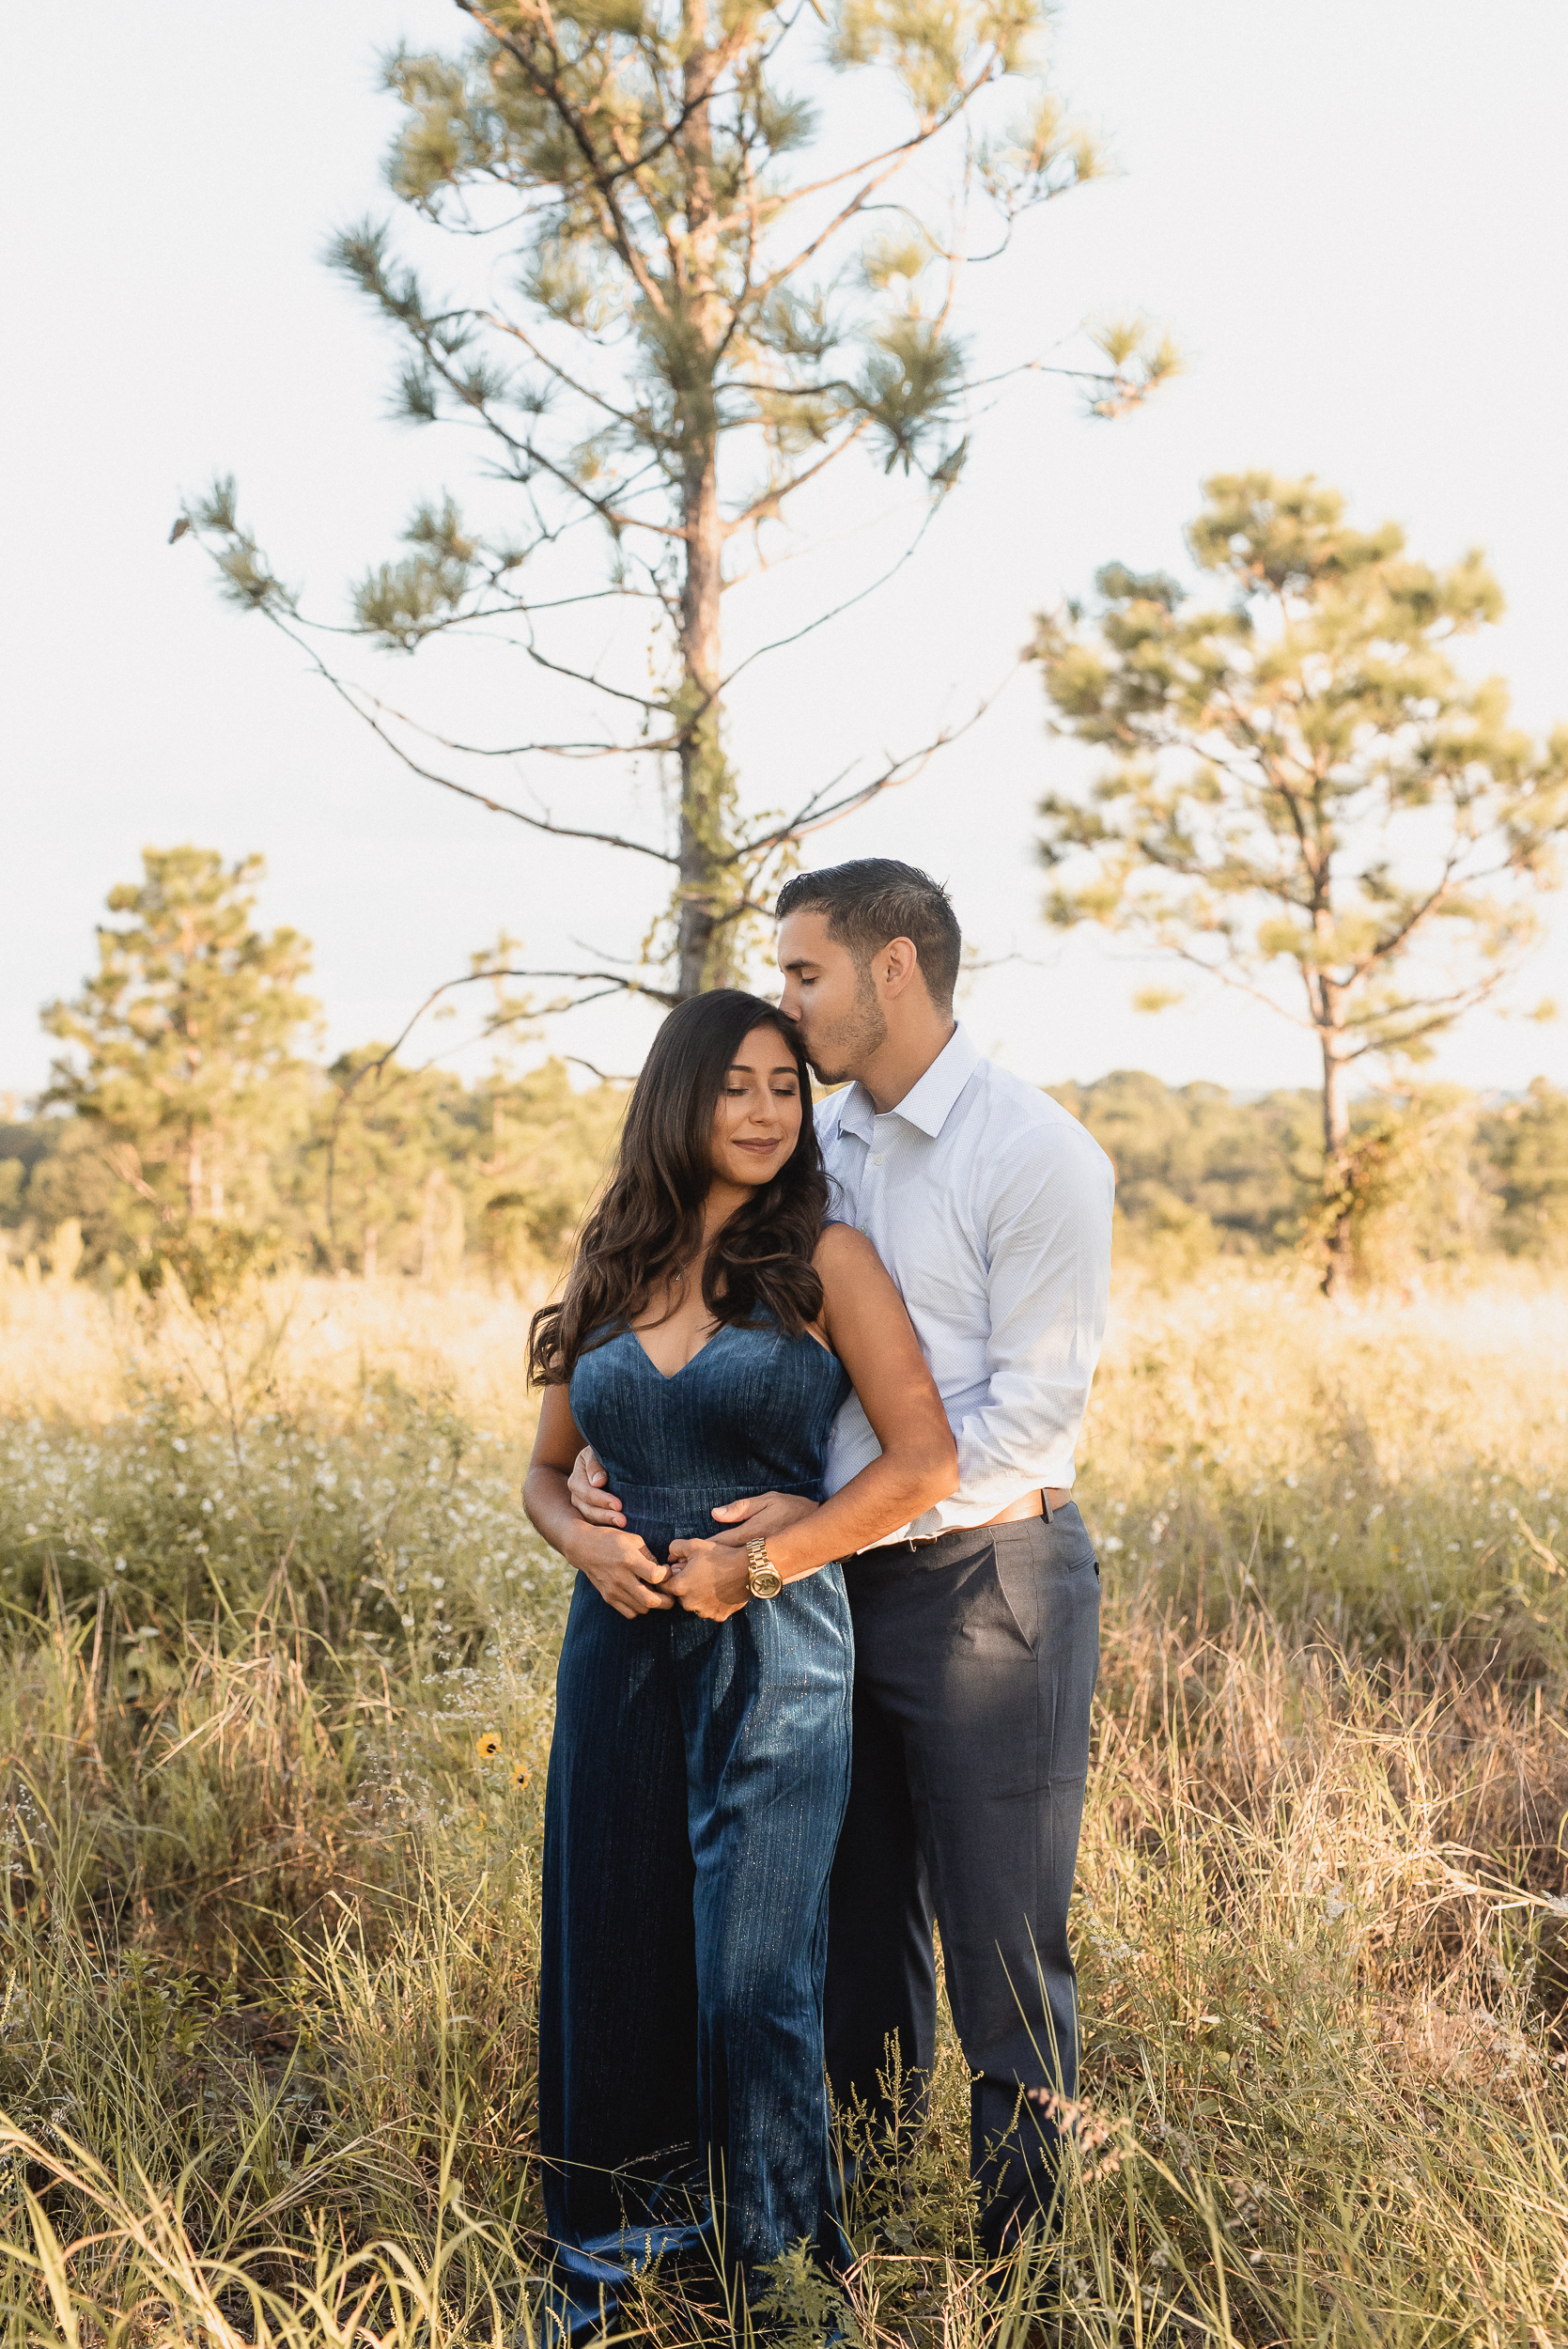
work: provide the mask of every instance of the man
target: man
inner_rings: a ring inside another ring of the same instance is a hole
[[[935,2057],[934,1921],[940,1931],[949,1999],[971,2080],[971,2161],[981,2189],[983,2243],[997,2253],[1051,2206],[1055,2169],[1051,2099],[1076,2092],[1079,2030],[1066,1919],[1079,1831],[1098,1649],[1099,1570],[1071,1492],[1075,1451],[1107,1314],[1113,1175],[1085,1128],[1047,1097],[983,1059],[952,1013],[962,941],[946,892],[921,872],[890,859],[865,859],[791,879],[777,901],[783,1003],[822,1082],[846,1087],[819,1105],[817,1126],[841,1215],[869,1236],[904,1298],[956,1439],[961,1481],[953,1496],[878,1548],[845,1561],[856,1641],[853,1778],[831,1893],[826,2023],[829,2072],[835,2098],[888,2118],[882,2082],[892,2036],[906,2077],[928,2075]],[[836,1491],[876,1454],[876,1439],[852,1395],[832,1429],[826,1484]],[[776,1531],[812,1504],[770,1494],[720,1511],[738,1543]],[[612,1524],[619,1515],[591,1453],[581,1455],[571,1485],[582,1515]]]

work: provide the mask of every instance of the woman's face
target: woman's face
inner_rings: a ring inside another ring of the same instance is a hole
[[[751,1031],[742,1041],[728,1070],[714,1112],[711,1145],[714,1179],[752,1189],[770,1181],[791,1156],[799,1137],[802,1112],[800,1081],[794,1052],[774,1026],[763,1023]]]

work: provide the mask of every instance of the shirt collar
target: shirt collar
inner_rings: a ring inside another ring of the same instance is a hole
[[[977,1047],[960,1023],[947,1044],[890,1114],[896,1115],[934,1139],[940,1131],[946,1118],[982,1059]],[[858,1080],[849,1089],[839,1120],[839,1129],[869,1143],[873,1140],[876,1112],[874,1102]]]

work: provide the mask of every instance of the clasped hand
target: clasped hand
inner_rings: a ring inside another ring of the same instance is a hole
[[[660,1564],[638,1534],[587,1528],[571,1543],[570,1563],[585,1575],[607,1604],[629,1622],[647,1612],[679,1607],[712,1621],[720,1623],[747,1604],[749,1596],[745,1553],[713,1539],[682,1539],[671,1543],[669,1565]]]
[[[582,1449],[571,1471],[567,1490],[584,1529],[571,1546],[570,1562],[587,1576],[603,1599],[627,1619],[676,1605],[707,1620],[722,1622],[748,1603],[745,1547],[750,1540],[774,1535],[815,1511],[815,1504],[802,1497],[771,1493],[751,1496],[711,1512],[724,1529],[710,1538],[677,1539],[670,1545],[670,1565],[660,1564],[639,1536],[628,1532],[618,1500],[605,1489],[605,1472],[589,1446]]]
[[[670,1543],[670,1555],[679,1571],[672,1571],[668,1585],[686,1610],[721,1623],[749,1602],[745,1546],[756,1538],[766,1539],[813,1514],[818,1505],[801,1497],[770,1492],[746,1498],[712,1510],[724,1530],[708,1539],[681,1539]]]
[[[725,1545],[718,1539],[682,1539],[670,1542],[671,1565],[667,1588],[685,1610],[715,1623],[725,1621],[749,1602],[745,1551]]]

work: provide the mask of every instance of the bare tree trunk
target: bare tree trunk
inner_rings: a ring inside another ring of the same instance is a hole
[[[720,739],[721,710],[717,695],[721,651],[720,609],[722,545],[719,524],[716,452],[710,439],[687,478],[685,506],[689,535],[682,599],[681,644],[685,724],[679,754],[681,785],[679,859],[678,990],[683,1000],[721,982],[728,957],[715,951],[715,918],[722,873],[724,765]]]
[[[201,1214],[201,1194],[203,1184],[203,1156],[199,1129],[193,1126],[188,1129],[186,1182],[189,1217],[194,1221]]]
[[[683,288],[690,341],[689,369],[676,396],[684,444],[682,505],[686,539],[680,622],[681,688],[678,962],[677,990],[684,1001],[728,976],[727,938],[714,926],[722,893],[726,770],[721,741],[720,684],[722,651],[722,532],[719,506],[717,416],[712,384],[721,331],[717,282],[717,221],[712,188],[712,155],[708,101],[714,64],[707,43],[708,0],[687,0],[686,121],[678,142],[685,169],[689,273]]]
[[[1322,1224],[1325,1253],[1320,1290],[1327,1297],[1336,1296],[1350,1284],[1353,1269],[1354,1169],[1349,1147],[1349,1118],[1345,1089],[1343,986],[1328,974],[1333,925],[1326,857],[1312,865],[1313,895],[1312,920],[1322,958],[1303,969],[1310,1012],[1318,1036],[1323,1065],[1322,1105],[1324,1149],[1322,1179]]]
[[[1345,1071],[1342,1054],[1343,1032],[1336,1025],[1320,1031],[1323,1058],[1324,1203],[1326,1254],[1321,1288],[1326,1296],[1337,1295],[1349,1285],[1353,1268],[1353,1171],[1350,1159],[1348,1105],[1345,1094]]]
[[[438,1205],[445,1181],[443,1172],[439,1166],[430,1168],[425,1181],[422,1206],[420,1282],[427,1286],[434,1281],[436,1268],[438,1233]]]

